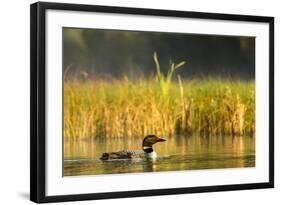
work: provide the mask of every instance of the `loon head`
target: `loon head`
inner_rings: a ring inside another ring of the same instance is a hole
[[[143,140],[143,144],[142,144],[144,152],[145,152],[151,155],[152,156],[156,156],[156,154],[153,149],[152,146],[153,145],[158,142],[162,142],[166,141],[165,139],[157,137],[156,135],[147,135]]]

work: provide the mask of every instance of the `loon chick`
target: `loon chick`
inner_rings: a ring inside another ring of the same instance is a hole
[[[166,141],[165,139],[157,137],[156,135],[148,135],[143,139],[142,148],[143,146],[143,150],[125,150],[116,152],[104,153],[100,159],[102,160],[117,159],[123,159],[142,158],[146,158],[155,159],[157,156],[156,152],[153,150],[152,145],[153,145],[158,142],[161,142]]]

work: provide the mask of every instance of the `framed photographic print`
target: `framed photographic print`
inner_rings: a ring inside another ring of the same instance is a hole
[[[264,188],[272,188],[274,184],[274,23],[274,17],[223,14],[87,5],[39,2],[31,5],[31,178],[31,200],[39,203],[48,202],[131,197]]]

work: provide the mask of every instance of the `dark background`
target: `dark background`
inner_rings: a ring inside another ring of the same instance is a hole
[[[187,61],[186,65],[177,71],[182,77],[186,78],[211,76],[213,77],[246,79],[244,80],[254,79],[255,73],[255,37],[249,37],[209,35],[189,34],[174,33],[119,31],[110,30],[63,28],[63,68],[68,70],[67,73],[77,73],[82,71],[87,73],[87,75],[99,77],[109,77],[120,78],[125,74],[130,78],[146,77],[155,74],[155,65],[152,56],[155,50],[158,55],[162,71],[167,72],[170,60],[176,62]]]

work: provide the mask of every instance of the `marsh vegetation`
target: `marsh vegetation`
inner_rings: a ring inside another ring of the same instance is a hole
[[[119,138],[137,136],[142,137],[148,134],[153,133],[162,136],[189,135],[202,135],[206,136],[215,135],[253,135],[255,131],[255,86],[253,81],[234,81],[223,79],[210,78],[186,80],[181,79],[180,75],[176,75],[175,71],[184,65],[184,61],[177,64],[171,63],[169,73],[163,74],[157,59],[157,55],[154,53],[154,59],[156,63],[156,75],[148,79],[139,79],[131,82],[126,75],[123,79],[107,81],[99,79],[89,80],[66,79],[64,83],[64,133],[65,139]]]

